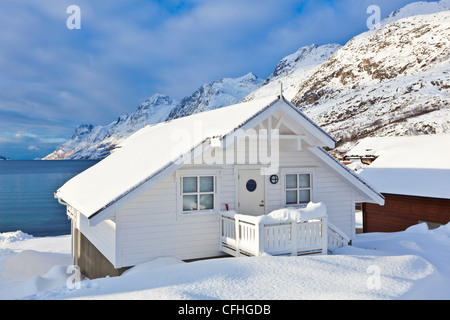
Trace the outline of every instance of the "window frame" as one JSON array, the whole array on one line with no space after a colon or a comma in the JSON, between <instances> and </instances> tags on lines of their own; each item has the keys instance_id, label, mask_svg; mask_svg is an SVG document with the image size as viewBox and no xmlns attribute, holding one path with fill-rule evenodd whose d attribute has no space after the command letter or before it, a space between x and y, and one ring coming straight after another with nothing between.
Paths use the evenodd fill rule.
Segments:
<instances>
[{"instance_id":1,"label":"window frame","mask_svg":"<svg viewBox=\"0 0 450 320\"><path fill-rule=\"evenodd\" d=\"M288 169L282 169L281 173L283 184L281 192L282 192L282 202L285 207L297 207L302 208L306 207L308 203L300 203L300 198L299 194L301 190L309 190L310 202L314 202L314 177L316 170L315 168L292 168ZM309 188L301 188L299 184L299 176L305 174L309 175ZM287 188L287 175L296 175L296 180L297 184L296 188ZM296 190L297 196L296 203L287 203L287 192Z\"/></svg>"},{"instance_id":2,"label":"window frame","mask_svg":"<svg viewBox=\"0 0 450 320\"><path fill-rule=\"evenodd\" d=\"M215 213L219 212L219 181L220 171L204 171L196 170L190 171L177 172L176 176L177 186L177 216L183 216L198 215ZM197 192L188 192L184 193L183 186L183 178L196 178L197 182ZM184 210L183 205L184 197L190 195L197 195L197 209L188 210ZM213 191L200 192L200 177L213 177ZM213 209L200 209L200 199L201 195L213 195Z\"/></svg>"}]
</instances>

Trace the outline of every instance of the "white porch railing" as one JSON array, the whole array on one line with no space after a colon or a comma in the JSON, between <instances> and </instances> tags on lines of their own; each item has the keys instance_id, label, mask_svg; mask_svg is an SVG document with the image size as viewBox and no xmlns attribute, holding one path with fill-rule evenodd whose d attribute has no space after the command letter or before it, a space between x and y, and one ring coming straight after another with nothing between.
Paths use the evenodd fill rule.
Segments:
<instances>
[{"instance_id":1,"label":"white porch railing","mask_svg":"<svg viewBox=\"0 0 450 320\"><path fill-rule=\"evenodd\" d=\"M263 221L262 217L247 216L238 214L234 215L230 215L222 214L220 220L220 250L234 256L259 256L265 253L273 255L298 255L316 253L327 254L328 244L328 235L327 218L316 219L304 222L287 221L267 222Z\"/></svg>"},{"instance_id":2,"label":"white porch railing","mask_svg":"<svg viewBox=\"0 0 450 320\"><path fill-rule=\"evenodd\" d=\"M330 222L328 222L328 250L331 251L337 248L343 247L347 245L351 242L350 238L342 231L337 227Z\"/></svg>"}]
</instances>

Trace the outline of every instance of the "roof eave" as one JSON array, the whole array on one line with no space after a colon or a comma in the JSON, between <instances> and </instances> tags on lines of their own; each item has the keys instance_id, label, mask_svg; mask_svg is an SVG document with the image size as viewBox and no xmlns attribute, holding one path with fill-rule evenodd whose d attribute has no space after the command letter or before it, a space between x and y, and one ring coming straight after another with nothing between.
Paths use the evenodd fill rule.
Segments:
<instances>
[{"instance_id":1,"label":"roof eave","mask_svg":"<svg viewBox=\"0 0 450 320\"><path fill-rule=\"evenodd\" d=\"M307 149L333 169L354 186L368 197L368 201L364 202L376 203L382 206L385 204L385 197L368 183L358 176L350 169L343 164L322 148L316 147L311 147Z\"/></svg>"}]
</instances>

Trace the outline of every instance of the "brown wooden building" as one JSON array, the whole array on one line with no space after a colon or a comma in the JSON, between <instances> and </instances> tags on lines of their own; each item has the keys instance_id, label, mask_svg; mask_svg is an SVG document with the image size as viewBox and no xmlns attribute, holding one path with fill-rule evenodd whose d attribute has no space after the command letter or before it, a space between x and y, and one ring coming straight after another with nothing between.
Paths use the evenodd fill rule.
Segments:
<instances>
[{"instance_id":1,"label":"brown wooden building","mask_svg":"<svg viewBox=\"0 0 450 320\"><path fill-rule=\"evenodd\" d=\"M445 199L422 197L406 195L384 194L385 198L385 205L381 206L367 203L363 203L363 232L393 232L402 231L411 226L425 221L430 229L449 222L450 220L450 199Z\"/></svg>"},{"instance_id":2,"label":"brown wooden building","mask_svg":"<svg viewBox=\"0 0 450 320\"><path fill-rule=\"evenodd\" d=\"M355 156L367 156L370 152L376 159L369 166L361 162L359 176L369 183L385 197L385 206L363 203L363 232L391 232L402 231L411 226L425 221L431 229L450 222L450 135L433 135L398 137L365 138L354 148L348 152Z\"/></svg>"}]
</instances>

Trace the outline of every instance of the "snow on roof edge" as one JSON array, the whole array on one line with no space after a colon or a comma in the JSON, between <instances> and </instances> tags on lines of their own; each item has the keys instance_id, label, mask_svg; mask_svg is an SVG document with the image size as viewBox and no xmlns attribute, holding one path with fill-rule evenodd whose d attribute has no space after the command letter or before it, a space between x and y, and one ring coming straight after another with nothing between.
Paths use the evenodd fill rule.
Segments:
<instances>
[{"instance_id":1,"label":"snow on roof edge","mask_svg":"<svg viewBox=\"0 0 450 320\"><path fill-rule=\"evenodd\" d=\"M383 199L384 202L385 198L385 197L373 187L365 180L360 177L353 171L345 165L335 158L329 153L321 147L316 148L318 149L324 154L331 159L343 169L351 175L351 176L355 178L366 187L376 194L378 196Z\"/></svg>"},{"instance_id":2,"label":"snow on roof edge","mask_svg":"<svg viewBox=\"0 0 450 320\"><path fill-rule=\"evenodd\" d=\"M115 203L119 201L143 185L151 180L156 176L162 173L173 165L177 161L172 161L165 166L156 171L155 173L141 181L129 189L118 197L112 200L107 204L92 214L87 217L90 219L98 215L98 214L112 206ZM264 107L252 116L243 122L228 133L223 136L222 139L230 135L235 132L257 116L265 111L277 103L280 99L274 99L273 101ZM204 140L200 143L192 148L187 154L192 154L193 151L208 141L211 137ZM178 160L184 156L186 155L179 155ZM176 121L176 119L170 121ZM214 111L213 109L209 111Z\"/></svg>"}]
</instances>

